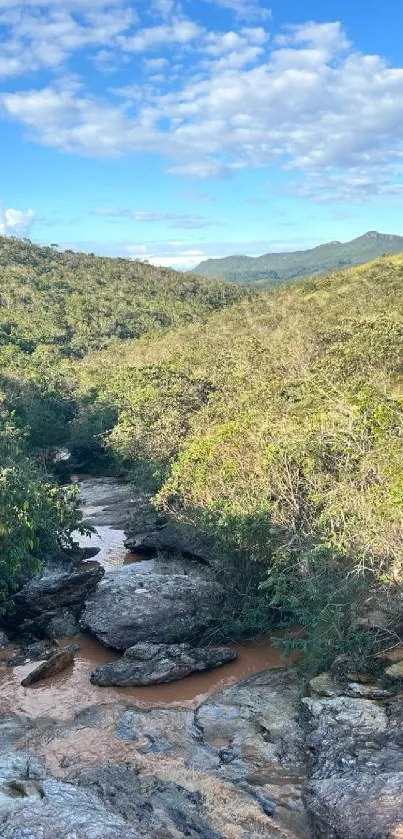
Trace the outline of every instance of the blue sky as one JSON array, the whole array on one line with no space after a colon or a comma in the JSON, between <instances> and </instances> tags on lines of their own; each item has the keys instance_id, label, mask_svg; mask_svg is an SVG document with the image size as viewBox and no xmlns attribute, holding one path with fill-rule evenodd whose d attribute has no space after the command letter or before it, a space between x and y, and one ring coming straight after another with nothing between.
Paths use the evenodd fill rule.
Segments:
<instances>
[{"instance_id":1,"label":"blue sky","mask_svg":"<svg viewBox=\"0 0 403 839\"><path fill-rule=\"evenodd\" d=\"M333 239L347 240L370 229L403 234L403 57L402 53L403 7L401 0L384 0L383 4L346 0L153 0L0 0L0 232L67 247L145 259L159 264L191 267L206 257L242 252L251 254L308 247Z\"/></svg>"}]
</instances>

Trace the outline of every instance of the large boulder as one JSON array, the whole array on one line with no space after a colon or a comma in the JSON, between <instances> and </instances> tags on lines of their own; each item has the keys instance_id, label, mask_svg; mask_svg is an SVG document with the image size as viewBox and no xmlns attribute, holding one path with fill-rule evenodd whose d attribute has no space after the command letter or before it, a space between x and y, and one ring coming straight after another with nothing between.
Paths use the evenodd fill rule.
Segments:
<instances>
[{"instance_id":1,"label":"large boulder","mask_svg":"<svg viewBox=\"0 0 403 839\"><path fill-rule=\"evenodd\" d=\"M118 649L127 649L142 641L157 643L179 643L196 639L204 628L216 617L223 595L222 589L216 581L180 574L171 575L138 573L135 564L109 573L97 588L87 599L82 618L82 626L98 638L104 645Z\"/></svg>"},{"instance_id":2,"label":"large boulder","mask_svg":"<svg viewBox=\"0 0 403 839\"><path fill-rule=\"evenodd\" d=\"M208 537L198 531L191 529L171 520L164 521L162 525L157 524L160 519L156 518L154 525L142 531L128 537L124 543L126 548L133 553L154 553L160 551L190 556L209 564L212 544Z\"/></svg>"},{"instance_id":3,"label":"large boulder","mask_svg":"<svg viewBox=\"0 0 403 839\"><path fill-rule=\"evenodd\" d=\"M140 686L166 683L182 679L192 673L221 666L237 657L236 651L230 648L194 647L188 644L154 644L146 642L141 642L127 650L122 658L118 661L100 666L94 670L91 676L91 682L99 686Z\"/></svg>"}]
</instances>

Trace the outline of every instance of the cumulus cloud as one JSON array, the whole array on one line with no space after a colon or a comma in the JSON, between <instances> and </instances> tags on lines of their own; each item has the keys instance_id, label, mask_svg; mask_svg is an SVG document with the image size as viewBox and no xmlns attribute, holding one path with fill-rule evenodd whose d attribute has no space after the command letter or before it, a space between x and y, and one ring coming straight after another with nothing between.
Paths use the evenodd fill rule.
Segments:
<instances>
[{"instance_id":1,"label":"cumulus cloud","mask_svg":"<svg viewBox=\"0 0 403 839\"><path fill-rule=\"evenodd\" d=\"M23 5L27 10L0 57L0 73L15 75L39 61L54 69L73 49L95 49L94 58L107 69L113 67L113 61L136 62L138 54L144 55L140 63L145 80L103 90L103 95L60 75L41 87L34 84L0 93L0 106L3 116L24 125L30 138L63 151L95 156L150 152L166 159L166 171L177 176L211 179L230 176L239 169L276 165L298 173L296 189L307 198L322 200L335 189L342 200L349 201L354 193L362 201L367 194L400 194L400 168L403 160L403 66L390 67L381 56L360 54L349 42L339 21L288 26L273 38L263 20L252 23L251 10L268 13L266 7L240 0L209 0L240 15L249 11L247 22L227 31L208 31L186 16L180 4L155 0L150 13L166 17L151 27L138 20L131 2L93 0L90 6L82 0L44 1L38 9L37 3L0 0L0 11L11 30Z\"/></svg>"},{"instance_id":2,"label":"cumulus cloud","mask_svg":"<svg viewBox=\"0 0 403 839\"><path fill-rule=\"evenodd\" d=\"M27 234L35 218L35 212L31 209L23 211L21 210L11 208L7 208L0 204L0 235L5 236L23 236Z\"/></svg>"}]
</instances>

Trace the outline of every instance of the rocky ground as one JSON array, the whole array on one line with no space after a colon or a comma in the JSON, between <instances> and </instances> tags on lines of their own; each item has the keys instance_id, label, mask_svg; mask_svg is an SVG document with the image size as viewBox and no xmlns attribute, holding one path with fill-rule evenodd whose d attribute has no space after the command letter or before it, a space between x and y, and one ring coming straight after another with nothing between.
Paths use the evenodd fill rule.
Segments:
<instances>
[{"instance_id":1,"label":"rocky ground","mask_svg":"<svg viewBox=\"0 0 403 839\"><path fill-rule=\"evenodd\" d=\"M50 716L33 718L9 708L0 719L0 839L152 839L260 839L403 839L403 650L396 647L384 663L383 676L375 683L364 674L350 674L346 662L306 684L296 669L274 668L211 694L193 706L164 704L146 708L132 700L101 701L66 719L58 718L57 706ZM10 667L32 660L34 680L53 673L52 668L71 667L75 642L59 650L53 645L57 627L73 637L80 626L122 653L122 659L106 667L107 684L117 678L160 680L219 662L219 652L188 645L219 610L223 592L204 566L153 562L146 572L142 563L106 572L98 566L86 567L77 559L61 566L50 565L14 598L5 627L19 644L7 653ZM105 665L99 675L99 685L105 677ZM114 523L110 505L107 521ZM123 499L119 489L117 505Z\"/></svg>"}]
</instances>

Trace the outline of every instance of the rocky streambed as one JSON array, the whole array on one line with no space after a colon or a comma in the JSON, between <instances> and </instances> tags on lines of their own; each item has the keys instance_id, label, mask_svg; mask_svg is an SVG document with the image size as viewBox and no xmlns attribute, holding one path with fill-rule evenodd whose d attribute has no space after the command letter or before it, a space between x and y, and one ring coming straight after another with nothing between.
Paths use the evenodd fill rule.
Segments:
<instances>
[{"instance_id":1,"label":"rocky streambed","mask_svg":"<svg viewBox=\"0 0 403 839\"><path fill-rule=\"evenodd\" d=\"M206 566L191 561L139 556L125 551L123 529L133 503L126 487L107 481L86 480L83 484L86 513L99 528L97 560L50 566L15 597L6 629L24 643L3 648L0 678L0 838L9 839L129 839L136 837L222 839L309 839L403 839L403 710L400 691L399 651L394 652L393 672L378 685L341 667L306 684L267 640L226 649L221 667L200 672L201 667L220 664L218 648L194 649L199 633L218 611L223 593ZM29 686L20 685L43 660L51 662L67 648L67 668ZM170 684L143 683L145 666L153 676L182 675L192 666L196 672Z\"/></svg>"}]
</instances>

